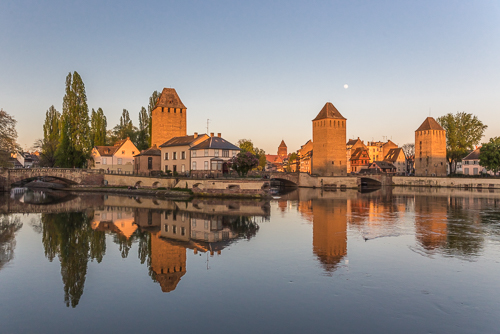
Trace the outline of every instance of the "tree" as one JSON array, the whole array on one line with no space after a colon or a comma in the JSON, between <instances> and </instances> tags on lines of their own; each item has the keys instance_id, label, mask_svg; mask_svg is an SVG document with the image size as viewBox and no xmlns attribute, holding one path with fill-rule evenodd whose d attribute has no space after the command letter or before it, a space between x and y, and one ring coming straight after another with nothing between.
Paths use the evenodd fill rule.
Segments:
<instances>
[{"instance_id":1,"label":"tree","mask_svg":"<svg viewBox=\"0 0 500 334\"><path fill-rule=\"evenodd\" d=\"M491 171L496 175L500 169L500 137L495 137L490 139L488 143L483 143L480 150L479 159L479 165Z\"/></svg>"},{"instance_id":2,"label":"tree","mask_svg":"<svg viewBox=\"0 0 500 334\"><path fill-rule=\"evenodd\" d=\"M286 169L289 172L293 171L292 170L292 166L293 164L297 164L298 160L298 157L296 153L294 152L292 152L288 158ZM296 171L298 169L297 167Z\"/></svg>"},{"instance_id":3,"label":"tree","mask_svg":"<svg viewBox=\"0 0 500 334\"><path fill-rule=\"evenodd\" d=\"M152 128L152 112L155 108L159 98L160 98L161 94L161 93L155 90L152 94L149 99L148 110L148 116L149 120L148 125L148 131L149 135L148 140L148 147L151 146Z\"/></svg>"},{"instance_id":4,"label":"tree","mask_svg":"<svg viewBox=\"0 0 500 334\"><path fill-rule=\"evenodd\" d=\"M253 154L249 152L244 151L239 153L234 157L229 160L228 164L231 168L237 172L239 176L243 177L247 175L248 171L249 171L257 166L259 162L258 158Z\"/></svg>"},{"instance_id":5,"label":"tree","mask_svg":"<svg viewBox=\"0 0 500 334\"><path fill-rule=\"evenodd\" d=\"M59 142L58 140L37 139L34 144L33 147L40 152L39 158L41 167L53 167L56 163L56 153Z\"/></svg>"},{"instance_id":6,"label":"tree","mask_svg":"<svg viewBox=\"0 0 500 334\"><path fill-rule=\"evenodd\" d=\"M141 151L148 148L150 143L149 134L150 120L147 111L144 107L142 107L139 113L139 126L137 136L137 141L136 145L139 150Z\"/></svg>"},{"instance_id":7,"label":"tree","mask_svg":"<svg viewBox=\"0 0 500 334\"><path fill-rule=\"evenodd\" d=\"M240 139L237 143L242 152L249 152L257 156L258 162L258 166L262 167L264 169L266 165L265 151L264 150L254 146L251 140L247 139Z\"/></svg>"},{"instance_id":8,"label":"tree","mask_svg":"<svg viewBox=\"0 0 500 334\"><path fill-rule=\"evenodd\" d=\"M63 99L63 109L61 127L60 143L56 152L57 164L62 167L83 167L90 155L91 148L89 120L87 101L84 84L79 74L75 71L72 76L70 72L66 78L66 93Z\"/></svg>"},{"instance_id":9,"label":"tree","mask_svg":"<svg viewBox=\"0 0 500 334\"><path fill-rule=\"evenodd\" d=\"M487 126L482 123L476 116L463 112L457 112L456 116L450 113L437 119L438 123L446 130L447 144L447 158L451 173L455 173L456 163L461 161L480 141Z\"/></svg>"},{"instance_id":10,"label":"tree","mask_svg":"<svg viewBox=\"0 0 500 334\"><path fill-rule=\"evenodd\" d=\"M128 111L127 109L123 109L122 114L120 118L120 123L114 127L113 131L114 133L114 137L118 140L129 138L134 142L135 142L136 134L138 129L134 127Z\"/></svg>"},{"instance_id":11,"label":"tree","mask_svg":"<svg viewBox=\"0 0 500 334\"><path fill-rule=\"evenodd\" d=\"M107 120L101 108L98 108L97 112L92 109L91 120L91 147L98 146L102 146L106 145Z\"/></svg>"},{"instance_id":12,"label":"tree","mask_svg":"<svg viewBox=\"0 0 500 334\"><path fill-rule=\"evenodd\" d=\"M415 144L413 143L405 143L407 144L402 145L401 149L402 148L404 153L407 158L414 155L415 153Z\"/></svg>"},{"instance_id":13,"label":"tree","mask_svg":"<svg viewBox=\"0 0 500 334\"><path fill-rule=\"evenodd\" d=\"M53 104L46 112L46 116L43 128L44 135L43 139L37 140L34 144L34 148L40 151L40 166L45 167L53 167L56 162L56 153L60 138L62 121L61 123L61 116L60 112L56 110Z\"/></svg>"},{"instance_id":14,"label":"tree","mask_svg":"<svg viewBox=\"0 0 500 334\"><path fill-rule=\"evenodd\" d=\"M5 111L2 109L0 109L0 167L6 167L9 165L9 161L11 154L16 152L17 148L16 140L17 138L17 133L15 128L16 120Z\"/></svg>"}]
</instances>

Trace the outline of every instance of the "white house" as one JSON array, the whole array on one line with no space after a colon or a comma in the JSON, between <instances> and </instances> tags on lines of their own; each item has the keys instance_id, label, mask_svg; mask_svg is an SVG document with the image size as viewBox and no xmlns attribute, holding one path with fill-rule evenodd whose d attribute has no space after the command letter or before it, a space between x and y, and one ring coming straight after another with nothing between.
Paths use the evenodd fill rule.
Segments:
<instances>
[{"instance_id":1,"label":"white house","mask_svg":"<svg viewBox=\"0 0 500 334\"><path fill-rule=\"evenodd\" d=\"M170 171L184 174L190 170L191 161L190 148L209 138L209 136L205 134L198 135L195 131L194 135L188 136L175 137L160 145L161 153L161 169L165 172Z\"/></svg>"},{"instance_id":2,"label":"white house","mask_svg":"<svg viewBox=\"0 0 500 334\"><path fill-rule=\"evenodd\" d=\"M211 132L210 137L190 148L191 156L191 171L199 177L208 176L209 174L216 175L227 173L229 170L227 163L230 159L238 154L240 150L240 148L222 138L220 133L216 136Z\"/></svg>"},{"instance_id":3,"label":"white house","mask_svg":"<svg viewBox=\"0 0 500 334\"><path fill-rule=\"evenodd\" d=\"M118 141L112 146L96 146L92 149L91 156L91 160L89 163L90 169L103 169L112 173L133 173L134 167L134 156L140 152L128 137L126 139Z\"/></svg>"}]
</instances>

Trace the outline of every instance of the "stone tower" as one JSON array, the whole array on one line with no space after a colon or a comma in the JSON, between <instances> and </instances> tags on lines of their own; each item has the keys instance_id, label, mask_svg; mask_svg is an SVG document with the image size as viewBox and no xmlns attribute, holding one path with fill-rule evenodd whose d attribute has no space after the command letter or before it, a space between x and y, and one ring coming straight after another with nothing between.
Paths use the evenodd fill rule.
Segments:
<instances>
[{"instance_id":1,"label":"stone tower","mask_svg":"<svg viewBox=\"0 0 500 334\"><path fill-rule=\"evenodd\" d=\"M282 158L286 158L288 156L287 151L287 147L283 139L278 148L278 155Z\"/></svg>"},{"instance_id":2,"label":"stone tower","mask_svg":"<svg viewBox=\"0 0 500 334\"><path fill-rule=\"evenodd\" d=\"M427 117L420 127L415 132L415 172L416 176L447 176L446 146L446 131L431 117Z\"/></svg>"},{"instance_id":3,"label":"stone tower","mask_svg":"<svg viewBox=\"0 0 500 334\"><path fill-rule=\"evenodd\" d=\"M174 137L185 136L187 135L186 108L173 88L164 88L154 110L152 112L152 125L151 146L159 146Z\"/></svg>"},{"instance_id":4,"label":"stone tower","mask_svg":"<svg viewBox=\"0 0 500 334\"><path fill-rule=\"evenodd\" d=\"M328 101L323 108L312 122L313 124L313 145L312 168L312 174L316 174L320 176L347 176L346 139L346 120L334 106Z\"/></svg>"}]
</instances>

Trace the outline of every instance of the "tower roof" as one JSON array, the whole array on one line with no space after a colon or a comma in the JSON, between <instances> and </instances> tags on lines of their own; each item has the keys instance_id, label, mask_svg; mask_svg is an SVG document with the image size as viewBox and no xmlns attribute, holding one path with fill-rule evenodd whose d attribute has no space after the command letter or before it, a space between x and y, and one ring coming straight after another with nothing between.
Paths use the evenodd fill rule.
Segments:
<instances>
[{"instance_id":1,"label":"tower roof","mask_svg":"<svg viewBox=\"0 0 500 334\"><path fill-rule=\"evenodd\" d=\"M279 146L280 147L287 147L284 141L285 140L282 140Z\"/></svg>"},{"instance_id":2,"label":"tower roof","mask_svg":"<svg viewBox=\"0 0 500 334\"><path fill-rule=\"evenodd\" d=\"M435 119L431 117L427 117L426 119L416 131L435 130L440 130L444 131L444 130L441 126Z\"/></svg>"},{"instance_id":3,"label":"tower roof","mask_svg":"<svg viewBox=\"0 0 500 334\"><path fill-rule=\"evenodd\" d=\"M345 119L335 107L331 102L327 102L325 105L313 121L315 120L319 120L328 118L341 119Z\"/></svg>"},{"instance_id":4,"label":"tower roof","mask_svg":"<svg viewBox=\"0 0 500 334\"><path fill-rule=\"evenodd\" d=\"M183 104L178 95L175 89L171 88L164 88L156 105L156 107L178 108L186 109L185 105Z\"/></svg>"}]
</instances>

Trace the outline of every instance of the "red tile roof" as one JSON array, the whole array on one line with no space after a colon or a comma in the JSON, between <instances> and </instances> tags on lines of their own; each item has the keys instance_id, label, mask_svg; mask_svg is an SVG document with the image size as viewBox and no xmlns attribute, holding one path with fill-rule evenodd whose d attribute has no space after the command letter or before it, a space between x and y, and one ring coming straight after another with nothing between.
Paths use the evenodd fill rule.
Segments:
<instances>
[{"instance_id":1,"label":"red tile roof","mask_svg":"<svg viewBox=\"0 0 500 334\"><path fill-rule=\"evenodd\" d=\"M178 95L175 89L171 88L164 88L156 105L156 107L178 108L186 109L185 105L183 104Z\"/></svg>"},{"instance_id":2,"label":"red tile roof","mask_svg":"<svg viewBox=\"0 0 500 334\"><path fill-rule=\"evenodd\" d=\"M426 119L416 131L435 130L444 130L435 119L431 117L427 117Z\"/></svg>"},{"instance_id":3,"label":"red tile roof","mask_svg":"<svg viewBox=\"0 0 500 334\"><path fill-rule=\"evenodd\" d=\"M327 102L325 105L313 121L315 120L319 120L328 118L341 119L345 119L340 113L334 106L331 102Z\"/></svg>"}]
</instances>

